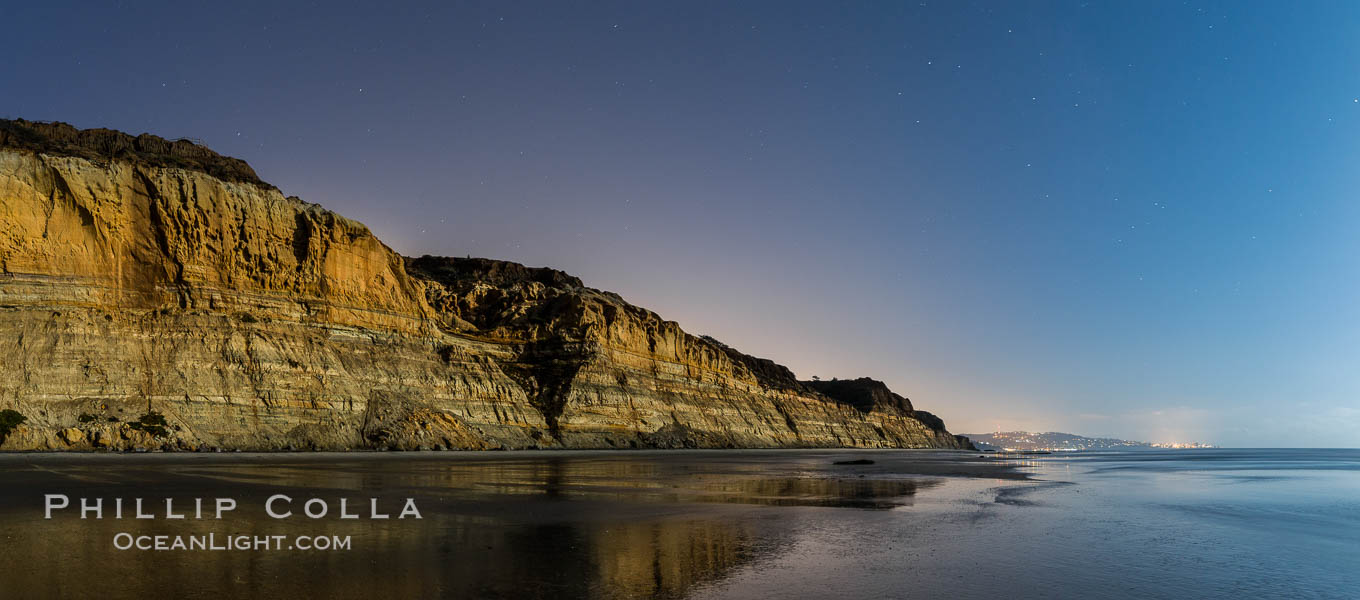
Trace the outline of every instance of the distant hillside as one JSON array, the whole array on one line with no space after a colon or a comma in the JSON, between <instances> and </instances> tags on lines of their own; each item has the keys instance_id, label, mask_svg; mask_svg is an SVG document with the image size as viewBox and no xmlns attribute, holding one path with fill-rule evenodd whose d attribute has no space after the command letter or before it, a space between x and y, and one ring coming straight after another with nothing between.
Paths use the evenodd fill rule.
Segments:
<instances>
[{"instance_id":1,"label":"distant hillside","mask_svg":"<svg viewBox=\"0 0 1360 600\"><path fill-rule=\"evenodd\" d=\"M1125 450L1154 449L1154 445L1146 442L1134 441L1111 438L1093 438L1068 433L1054 432L1037 433L1016 431L978 434L966 434L978 448L985 450Z\"/></svg>"},{"instance_id":2,"label":"distant hillside","mask_svg":"<svg viewBox=\"0 0 1360 600\"><path fill-rule=\"evenodd\" d=\"M965 434L980 450L1055 451L1073 451L1179 449L1214 448L1217 446L1200 442L1153 443L1112 438L1094 438L1059 432L1047 432L1041 433L1015 431L1008 432Z\"/></svg>"}]
</instances>

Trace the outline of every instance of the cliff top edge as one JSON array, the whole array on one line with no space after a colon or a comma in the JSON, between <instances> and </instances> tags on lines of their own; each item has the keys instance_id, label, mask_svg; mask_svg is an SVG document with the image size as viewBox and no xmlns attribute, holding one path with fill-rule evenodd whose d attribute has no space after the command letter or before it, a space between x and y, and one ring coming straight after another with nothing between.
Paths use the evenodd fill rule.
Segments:
<instances>
[{"instance_id":1,"label":"cliff top edge","mask_svg":"<svg viewBox=\"0 0 1360 600\"><path fill-rule=\"evenodd\" d=\"M199 171L225 181L246 183L269 189L278 189L259 178L253 169L243 160L218 154L200 143L186 138L171 140L147 133L134 136L123 132L104 128L81 129L63 122L42 122L19 119L0 119L0 148L8 148L50 155L79 157L96 162L118 160L155 167L176 168Z\"/></svg>"}]
</instances>

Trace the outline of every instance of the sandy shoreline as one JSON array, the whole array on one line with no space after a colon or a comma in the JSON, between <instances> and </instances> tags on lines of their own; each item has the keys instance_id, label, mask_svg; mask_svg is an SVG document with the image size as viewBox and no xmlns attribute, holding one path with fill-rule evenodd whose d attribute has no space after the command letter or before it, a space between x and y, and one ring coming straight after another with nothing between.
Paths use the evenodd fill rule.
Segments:
<instances>
[{"instance_id":1,"label":"sandy shoreline","mask_svg":"<svg viewBox=\"0 0 1360 600\"><path fill-rule=\"evenodd\" d=\"M23 463L124 465L165 464L207 465L212 464L338 464L447 462L465 464L544 460L629 461L687 461L701 458L713 465L734 465L753 462L757 464L795 460L809 470L807 475L840 476L846 474L982 477L1006 479L1028 479L1027 475L1016 468L1017 461L1027 458L971 451L926 449L725 449L647 450L523 450L501 451L409 451L395 452L367 451L327 452L225 452L215 453L167 452L0 452L0 469ZM869 460L872 464L834 464L839 462Z\"/></svg>"}]
</instances>

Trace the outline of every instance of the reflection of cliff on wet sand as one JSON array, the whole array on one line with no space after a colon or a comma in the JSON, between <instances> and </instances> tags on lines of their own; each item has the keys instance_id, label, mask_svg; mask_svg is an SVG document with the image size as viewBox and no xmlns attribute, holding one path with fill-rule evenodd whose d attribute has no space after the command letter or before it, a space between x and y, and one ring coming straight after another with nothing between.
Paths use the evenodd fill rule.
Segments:
<instances>
[{"instance_id":1,"label":"reflection of cliff on wet sand","mask_svg":"<svg viewBox=\"0 0 1360 600\"><path fill-rule=\"evenodd\" d=\"M534 597L673 598L788 550L800 526L797 515L831 506L877 508L906 505L917 491L934 486L939 479L914 479L881 455L873 467L839 467L823 454L597 453L505 455L464 459L403 455L399 460L380 455L309 455L17 456L0 458L0 476L9 484L0 489L0 580L6 597L153 597L173 589L175 597ZM81 520L76 510L42 519L43 493L63 493L73 497L177 499L232 497L241 505L224 520ZM120 551L113 548L112 537L121 531L141 535L351 535L350 551ZM294 497L361 500L377 495L394 514L405 496L417 499L423 520L270 519L263 513L263 500L276 492Z\"/></svg>"},{"instance_id":2,"label":"reflection of cliff on wet sand","mask_svg":"<svg viewBox=\"0 0 1360 600\"><path fill-rule=\"evenodd\" d=\"M583 498L641 501L727 503L781 506L814 506L868 508L890 508L909 504L919 487L937 485L939 480L892 478L846 473L781 472L750 468L726 469L709 464L702 469L675 470L660 462L573 460L554 457L542 460L503 463L492 469L453 469L445 473L444 482L454 487L475 488L500 494L541 494L556 498Z\"/></svg>"},{"instance_id":3,"label":"reflection of cliff on wet sand","mask_svg":"<svg viewBox=\"0 0 1360 600\"><path fill-rule=\"evenodd\" d=\"M422 525L317 523L308 521L240 522L225 526L214 521L151 522L15 519L8 513L0 532L7 551L0 553L0 571L6 598L80 597L150 598L175 589L174 597L481 598L678 597L695 584L721 578L731 569L757 557L752 548L756 527L739 521L707 518L682 520L666 519L627 522L514 525L442 515L429 518ZM345 552L258 551L143 552L114 550L112 536L125 531L143 535L336 535L353 536L353 550Z\"/></svg>"}]
</instances>

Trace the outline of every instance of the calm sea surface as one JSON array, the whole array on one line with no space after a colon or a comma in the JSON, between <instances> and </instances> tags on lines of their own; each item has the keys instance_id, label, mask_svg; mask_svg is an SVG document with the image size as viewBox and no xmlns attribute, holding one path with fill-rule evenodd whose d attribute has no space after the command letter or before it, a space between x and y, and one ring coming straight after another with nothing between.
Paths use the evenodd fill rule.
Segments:
<instances>
[{"instance_id":1,"label":"calm sea surface","mask_svg":"<svg viewBox=\"0 0 1360 600\"><path fill-rule=\"evenodd\" d=\"M294 597L375 598L1360 598L1360 450L1189 450L1010 457L936 451L749 451L136 455L0 455L0 598ZM211 536L219 543L229 536L281 536L286 547L302 536L349 537L349 550L119 550L116 540L159 535L168 540ZM193 498L237 500L222 520L193 518ZM265 500L276 493L292 497L292 518L274 519L265 512ZM81 519L77 504L80 498L105 498L103 519ZM73 505L44 520L44 494L65 494ZM328 505L327 516L313 520L302 513L310 497ZM413 498L423 518L396 519L407 497ZM139 496L154 519L132 519L132 501ZM167 497L189 519L165 519ZM125 498L125 518L113 517L113 498ZM390 519L370 519L370 497ZM359 519L339 519L341 498ZM873 464L835 465L846 460L873 460Z\"/></svg>"}]
</instances>

